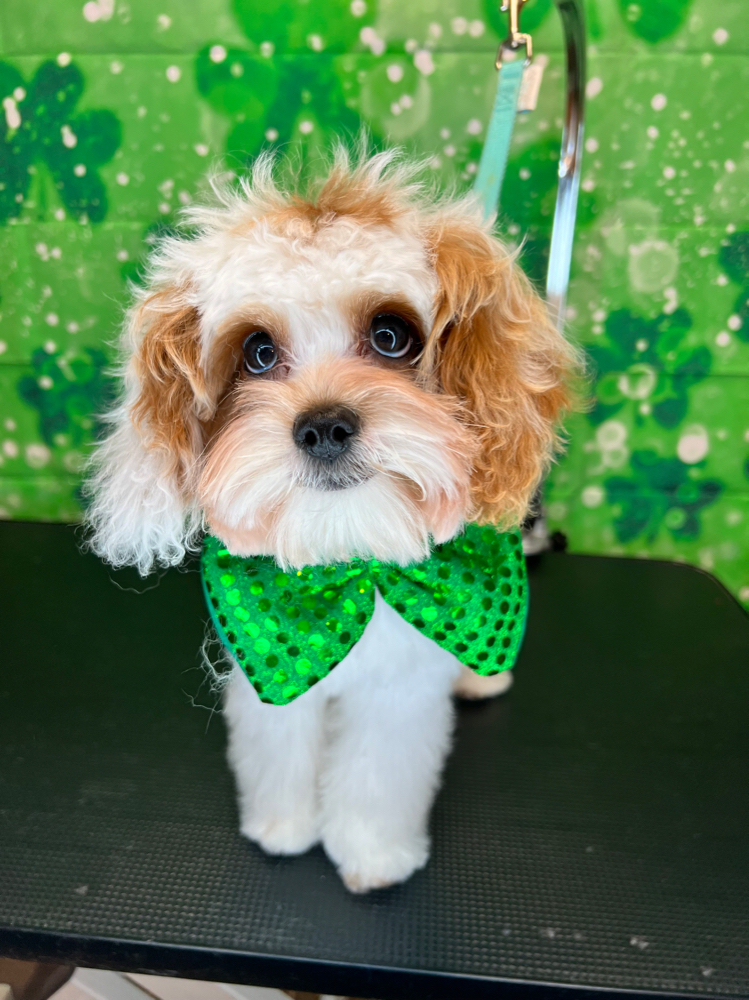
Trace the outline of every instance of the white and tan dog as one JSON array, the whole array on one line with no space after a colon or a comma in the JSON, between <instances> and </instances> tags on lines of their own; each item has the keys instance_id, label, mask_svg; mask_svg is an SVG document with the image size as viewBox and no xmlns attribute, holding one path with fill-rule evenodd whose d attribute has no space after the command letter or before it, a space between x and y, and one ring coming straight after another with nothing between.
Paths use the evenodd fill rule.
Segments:
<instances>
[{"instance_id":1,"label":"white and tan dog","mask_svg":"<svg viewBox=\"0 0 749 1000\"><path fill-rule=\"evenodd\" d=\"M277 187L272 158L260 157L249 179L216 190L219 204L185 211L189 235L164 238L151 257L148 285L129 313L124 336L124 392L108 438L98 447L89 486L93 549L115 566L133 564L142 572L180 563L207 527L236 555L268 554L284 568L370 558L405 564L426 558L432 545L453 538L465 522L517 525L556 447L556 421L569 402L567 383L576 362L572 350L550 322L543 304L506 249L482 223L475 201L431 199L414 180L417 171L390 152L353 161L340 149L326 178L306 197ZM509 673L481 680L406 622L377 594L375 613L360 641L332 675L287 707L262 704L238 667L225 690L230 762L237 780L242 832L270 853L295 854L321 841L350 890L363 891L403 880L427 861L427 819L451 736L453 690L471 697L498 693L509 685Z\"/></svg>"}]
</instances>

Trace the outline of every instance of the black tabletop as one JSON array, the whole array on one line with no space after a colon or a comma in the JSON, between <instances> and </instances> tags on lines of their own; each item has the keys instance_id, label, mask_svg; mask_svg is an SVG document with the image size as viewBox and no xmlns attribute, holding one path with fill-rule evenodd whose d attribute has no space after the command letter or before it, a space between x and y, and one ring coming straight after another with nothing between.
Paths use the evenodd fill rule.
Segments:
<instances>
[{"instance_id":1,"label":"black tabletop","mask_svg":"<svg viewBox=\"0 0 749 1000\"><path fill-rule=\"evenodd\" d=\"M603 990L734 997L749 995L749 797L747 793L749 618L715 580L687 567L642 561L546 554L531 570L531 617L512 692L500 700L461 707L455 747L432 818L433 854L428 866L403 885L357 897L349 895L319 848L299 858L270 858L239 836L232 782L224 760L225 731L199 657L207 617L195 571L173 571L145 581L80 554L74 530L66 526L5 524L0 535L0 954L380 998L543 997Z\"/></svg>"}]
</instances>

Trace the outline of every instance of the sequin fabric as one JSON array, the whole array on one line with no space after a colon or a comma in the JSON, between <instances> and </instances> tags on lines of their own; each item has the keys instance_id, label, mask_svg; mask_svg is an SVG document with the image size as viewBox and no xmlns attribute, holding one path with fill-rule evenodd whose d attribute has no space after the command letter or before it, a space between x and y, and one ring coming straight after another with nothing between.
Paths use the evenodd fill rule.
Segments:
<instances>
[{"instance_id":1,"label":"sequin fabric","mask_svg":"<svg viewBox=\"0 0 749 1000\"><path fill-rule=\"evenodd\" d=\"M479 674L490 676L513 666L522 640L528 608L528 585L519 533L498 533L492 528L469 525L461 536L435 549L427 561L405 567L371 560L282 572L270 557L234 557L216 537L206 536L202 558L202 577L207 603L219 638L242 667L262 701L278 705L288 704L322 679L342 661L361 636L374 611L375 588L403 618Z\"/></svg>"}]
</instances>

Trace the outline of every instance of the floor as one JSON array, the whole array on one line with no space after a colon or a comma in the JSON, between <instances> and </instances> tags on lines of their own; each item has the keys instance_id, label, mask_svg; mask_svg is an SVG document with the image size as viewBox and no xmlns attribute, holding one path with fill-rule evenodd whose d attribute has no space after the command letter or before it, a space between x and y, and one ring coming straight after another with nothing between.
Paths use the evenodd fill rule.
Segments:
<instances>
[{"instance_id":1,"label":"floor","mask_svg":"<svg viewBox=\"0 0 749 1000\"><path fill-rule=\"evenodd\" d=\"M137 974L127 975L103 970L78 968L70 980L54 994L51 1000L145 1000L149 998L159 1000L289 1000L289 995L276 989ZM344 1000L326 995L308 994L295 994L299 1000Z\"/></svg>"}]
</instances>

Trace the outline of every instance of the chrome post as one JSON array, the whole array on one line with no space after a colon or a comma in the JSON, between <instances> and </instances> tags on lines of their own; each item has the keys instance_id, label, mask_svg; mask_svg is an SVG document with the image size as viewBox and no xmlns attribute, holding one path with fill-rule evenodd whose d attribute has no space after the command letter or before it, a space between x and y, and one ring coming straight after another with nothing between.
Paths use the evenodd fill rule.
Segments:
<instances>
[{"instance_id":1,"label":"chrome post","mask_svg":"<svg viewBox=\"0 0 749 1000\"><path fill-rule=\"evenodd\" d=\"M547 300L558 327L563 329L570 272L576 213L582 163L586 69L585 30L583 0L555 0L563 25L566 55L566 104L559 165L559 183L552 232L546 290Z\"/></svg>"}]
</instances>

